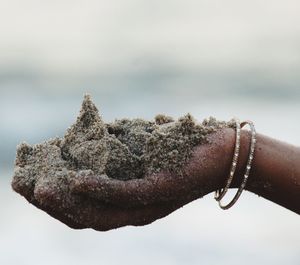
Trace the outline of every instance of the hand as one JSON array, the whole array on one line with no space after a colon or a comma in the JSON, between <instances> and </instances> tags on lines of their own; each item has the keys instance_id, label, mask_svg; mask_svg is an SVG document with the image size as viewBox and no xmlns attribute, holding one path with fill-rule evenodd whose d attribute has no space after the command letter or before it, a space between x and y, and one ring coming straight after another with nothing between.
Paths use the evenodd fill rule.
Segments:
<instances>
[{"instance_id":1,"label":"hand","mask_svg":"<svg viewBox=\"0 0 300 265\"><path fill-rule=\"evenodd\" d=\"M232 157L234 142L234 131L231 129L224 129L210 135L207 144L196 147L191 158L183 169L181 174L172 174L168 172L163 172L140 179L124 181L109 178L105 176L97 176L90 174L79 174L71 180L70 187L72 194L92 198L98 202L105 203L109 206L111 217L116 217L116 224L119 217L114 207L117 207L127 218L121 225L143 225L165 216L186 204L215 190L223 186L229 169ZM115 228L112 222L111 227ZM140 217L143 221L139 222ZM101 215L98 220L101 221Z\"/></svg>"},{"instance_id":2,"label":"hand","mask_svg":"<svg viewBox=\"0 0 300 265\"><path fill-rule=\"evenodd\" d=\"M67 193L62 192L66 187L62 186L60 181L58 186L56 183L47 181L47 179L38 179L33 188L29 189L25 182L19 181L15 178L12 184L14 190L21 194L32 204L46 212L53 217L59 220L74 229L92 228L99 231L105 231L128 225L132 225L139 226L148 224L167 215L183 205L185 204L179 200L171 203L164 203L153 205L139 207L127 208L120 207L105 203L93 198L89 198L83 194L79 195L72 194L71 192ZM69 185L67 182L65 185Z\"/></svg>"},{"instance_id":3,"label":"hand","mask_svg":"<svg viewBox=\"0 0 300 265\"><path fill-rule=\"evenodd\" d=\"M71 180L70 188L73 193L79 194L100 200L115 205L126 208L149 205L159 203L176 201L179 199L188 202L203 196L215 190L219 187L219 181L229 169L230 164L228 164L232 156L230 156L230 149L233 149L234 141L233 143L234 131L231 129L224 129L212 134L208 137L209 143L196 147L191 157L186 166L182 169L181 174L177 174L168 172L162 172L139 179L128 180L126 181L109 178L105 175L79 174ZM227 171L219 170L226 167Z\"/></svg>"},{"instance_id":4,"label":"hand","mask_svg":"<svg viewBox=\"0 0 300 265\"><path fill-rule=\"evenodd\" d=\"M223 186L230 166L234 143L234 129L224 129L215 133L209 134L208 143L195 148L190 159L182 170L181 174L172 174L168 172L163 172L140 179L124 181L107 178L106 176L96 176L89 174L77 174L68 181L56 183L52 181L48 181L47 177L37 179L36 183L30 189L21 181L15 178L12 185L15 190L27 198L26 199L37 207L45 211L52 216L73 228L80 229L89 227L100 231L104 231L127 225L145 225L165 216L186 204Z\"/></svg>"},{"instance_id":5,"label":"hand","mask_svg":"<svg viewBox=\"0 0 300 265\"><path fill-rule=\"evenodd\" d=\"M34 183L22 178L22 174L14 178L12 185L13 189L25 197L28 201L69 226L76 229L91 228L101 231L105 231L127 225L145 225L165 216L186 204L215 190L224 187L228 174L233 154L235 134L233 129L224 129L209 135L207 144L195 147L190 159L182 170L181 174L172 174L164 172L140 179L125 181L110 179L104 176L94 176L90 174L78 174L67 181L50 181L46 178L40 178ZM299 148L258 134L258 143L253 163L253 167L246 188L251 191L293 211L300 214L299 201L300 152ZM241 152L236 175L233 181L233 187L238 187L246 164L249 147L249 132L243 131L241 137Z\"/></svg>"}]
</instances>

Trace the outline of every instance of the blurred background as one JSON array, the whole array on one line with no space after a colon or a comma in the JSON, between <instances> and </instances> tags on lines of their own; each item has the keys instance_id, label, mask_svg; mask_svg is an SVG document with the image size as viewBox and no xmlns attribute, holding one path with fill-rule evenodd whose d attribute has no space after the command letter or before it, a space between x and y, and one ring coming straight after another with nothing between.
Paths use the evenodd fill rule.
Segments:
<instances>
[{"instance_id":1,"label":"blurred background","mask_svg":"<svg viewBox=\"0 0 300 265\"><path fill-rule=\"evenodd\" d=\"M186 206L165 218L145 227L128 227L104 233L88 230L74 231L37 209L11 190L10 183L13 172L16 146L23 141L33 144L41 142L51 137L62 136L67 128L75 121L84 93L90 93L106 122L123 117L152 119L156 113L165 113L177 118L190 111L199 121L210 115L226 120L235 117L253 120L259 132L300 146L300 30L299 1L288 0L242 1L167 0L163 1L127 0L104 1L62 0L58 1L16 0L0 0L0 210L0 264L52 264L132 264L300 264L300 221L298 215L248 192L244 193L237 205L227 212L219 209L211 194Z\"/></svg>"}]
</instances>

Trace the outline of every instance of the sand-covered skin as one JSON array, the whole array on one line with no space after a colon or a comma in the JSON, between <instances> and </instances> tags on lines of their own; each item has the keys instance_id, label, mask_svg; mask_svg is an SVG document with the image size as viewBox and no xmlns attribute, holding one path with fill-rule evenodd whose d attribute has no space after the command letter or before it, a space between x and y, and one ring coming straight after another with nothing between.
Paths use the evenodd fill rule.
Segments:
<instances>
[{"instance_id":1,"label":"sand-covered skin","mask_svg":"<svg viewBox=\"0 0 300 265\"><path fill-rule=\"evenodd\" d=\"M219 122L212 118L207 119L198 124L189 113L175 122L173 118L159 114L152 122L141 119L125 119L117 120L111 123L105 123L99 113L90 96L86 95L82 104L82 108L76 122L67 131L63 138L52 139L40 144L31 146L24 143L18 147L13 181L12 185L14 189L35 205L43 205L43 209L50 213L59 207L71 221L77 222L81 215L88 216L89 205L99 205L87 199L83 201L79 196L71 194L69 185L72 179L80 175L99 175L109 178L123 180L137 179L163 171L173 172L179 175L181 169L190 157L194 147L207 142L207 135L221 128L232 125L231 123ZM80 211L80 204L84 212Z\"/></svg>"}]
</instances>

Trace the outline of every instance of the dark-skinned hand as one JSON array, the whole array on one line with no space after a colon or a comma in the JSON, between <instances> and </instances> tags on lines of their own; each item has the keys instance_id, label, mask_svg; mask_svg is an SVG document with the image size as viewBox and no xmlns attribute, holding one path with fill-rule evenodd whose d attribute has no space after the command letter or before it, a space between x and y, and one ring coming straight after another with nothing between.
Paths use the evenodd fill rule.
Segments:
<instances>
[{"instance_id":1,"label":"dark-skinned hand","mask_svg":"<svg viewBox=\"0 0 300 265\"><path fill-rule=\"evenodd\" d=\"M100 231L104 231L128 225L140 226L148 224L167 215L186 204L218 189L224 187L230 168L234 149L235 131L227 128L208 135L208 143L195 147L190 158L179 174L164 172L138 179L124 181L88 174L77 174L69 181L63 182L64 188L44 178L37 181L32 188L28 189L25 182L14 179L12 185L13 189L25 197L28 201L74 229L91 228ZM258 134L257 150L254 157L253 166L246 188L251 191L291 210L299 214L300 210L299 204L300 184L299 148L281 142ZM236 174L232 186L239 187L247 159L249 147L249 132L243 130L241 137L241 152Z\"/></svg>"},{"instance_id":2,"label":"dark-skinned hand","mask_svg":"<svg viewBox=\"0 0 300 265\"><path fill-rule=\"evenodd\" d=\"M220 163L226 170L230 165L229 159L223 159L229 155L234 144L234 131L230 129L224 129L210 135L207 143L195 148L189 161L179 174L164 172L138 179L124 181L109 178L105 176L98 176L86 174L78 174L69 181L63 184L68 186L69 194L64 194L65 189L44 178L38 180L30 192L22 187L22 182L12 182L13 188L24 196L30 202L39 208L73 228L91 228L102 231L128 225L145 225L165 216L186 204L215 190L219 185L224 172L220 172Z\"/></svg>"}]
</instances>

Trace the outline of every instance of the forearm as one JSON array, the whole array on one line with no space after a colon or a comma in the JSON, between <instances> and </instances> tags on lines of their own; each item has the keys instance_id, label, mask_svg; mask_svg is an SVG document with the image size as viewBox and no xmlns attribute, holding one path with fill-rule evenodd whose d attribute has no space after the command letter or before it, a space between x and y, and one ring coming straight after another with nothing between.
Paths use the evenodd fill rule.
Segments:
<instances>
[{"instance_id":1,"label":"forearm","mask_svg":"<svg viewBox=\"0 0 300 265\"><path fill-rule=\"evenodd\" d=\"M257 136L257 144L252 168L246 187L246 189L254 193L295 212L300 214L300 148L259 134ZM238 186L243 178L244 171L249 151L250 133L246 131L243 131L241 140L242 142L240 160L238 167L238 176L233 186Z\"/></svg>"}]
</instances>

